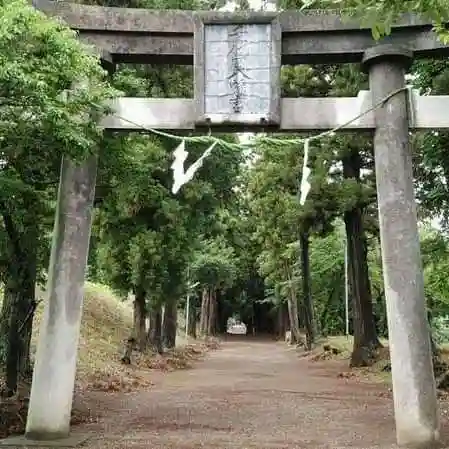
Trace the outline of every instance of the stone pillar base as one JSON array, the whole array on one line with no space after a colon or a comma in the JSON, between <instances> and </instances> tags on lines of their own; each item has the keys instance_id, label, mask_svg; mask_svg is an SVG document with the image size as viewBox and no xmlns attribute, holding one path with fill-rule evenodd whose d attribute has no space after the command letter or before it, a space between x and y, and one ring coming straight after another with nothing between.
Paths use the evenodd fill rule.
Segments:
<instances>
[{"instance_id":1,"label":"stone pillar base","mask_svg":"<svg viewBox=\"0 0 449 449\"><path fill-rule=\"evenodd\" d=\"M13 436L0 440L0 447L25 447L29 448L38 447L44 447L48 448L55 447L65 448L78 447L84 444L91 436L90 434L72 434L67 437L59 439L39 440L35 440L28 438L24 435L17 436Z\"/></svg>"}]
</instances>

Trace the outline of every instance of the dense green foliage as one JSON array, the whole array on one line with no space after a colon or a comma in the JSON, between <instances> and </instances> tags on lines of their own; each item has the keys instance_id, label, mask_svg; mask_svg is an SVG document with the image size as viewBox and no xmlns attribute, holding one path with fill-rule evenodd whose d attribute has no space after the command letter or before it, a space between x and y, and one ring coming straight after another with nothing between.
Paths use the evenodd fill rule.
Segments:
<instances>
[{"instance_id":1,"label":"dense green foliage","mask_svg":"<svg viewBox=\"0 0 449 449\"><path fill-rule=\"evenodd\" d=\"M444 0L338 0L302 0L303 7L308 8L312 8L320 6L324 6L340 10L345 15L349 17L354 16L360 19L364 25L369 26L372 30L373 37L377 40L390 34L392 25L404 14L409 13L415 14L432 23L441 40L446 43L449 42L449 36L446 24L449 19L449 8L448 3Z\"/></svg>"}]
</instances>

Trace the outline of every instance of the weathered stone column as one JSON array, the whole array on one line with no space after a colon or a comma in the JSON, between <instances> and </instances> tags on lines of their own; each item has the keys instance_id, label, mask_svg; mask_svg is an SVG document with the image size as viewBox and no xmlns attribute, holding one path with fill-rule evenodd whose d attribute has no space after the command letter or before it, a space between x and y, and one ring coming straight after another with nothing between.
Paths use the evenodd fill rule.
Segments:
<instances>
[{"instance_id":1,"label":"weathered stone column","mask_svg":"<svg viewBox=\"0 0 449 449\"><path fill-rule=\"evenodd\" d=\"M403 91L394 96L375 112L376 128L374 139L375 161L383 270L387 307L397 441L399 445L409 447L430 448L439 438L439 417L432 363L429 329L425 309L424 287L413 180L411 150L410 152L407 92ZM369 74L373 103L377 103L392 92L405 86L405 72L412 62L412 52L385 43L367 50L362 63Z\"/></svg>"},{"instance_id":2,"label":"weathered stone column","mask_svg":"<svg viewBox=\"0 0 449 449\"><path fill-rule=\"evenodd\" d=\"M36 440L54 440L69 437L70 422L77 357L77 351L81 321L84 284L90 237L92 210L95 191L97 164L97 156L92 156L80 165L76 165L67 158L63 158L60 178L47 289L48 298L45 304L43 319L40 328L26 428L26 438Z\"/></svg>"}]
</instances>

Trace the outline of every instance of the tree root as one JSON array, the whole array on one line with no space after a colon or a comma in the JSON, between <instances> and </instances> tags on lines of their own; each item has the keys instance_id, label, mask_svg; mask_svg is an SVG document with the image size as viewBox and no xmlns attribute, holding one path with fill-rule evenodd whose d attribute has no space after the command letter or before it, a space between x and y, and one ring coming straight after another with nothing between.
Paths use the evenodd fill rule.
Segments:
<instances>
[{"instance_id":1,"label":"tree root","mask_svg":"<svg viewBox=\"0 0 449 449\"><path fill-rule=\"evenodd\" d=\"M436 384L437 389L447 391L449 391L449 364L444 361L439 355L433 355L433 368ZM382 369L382 371L387 372L391 372L391 362L387 362L385 366Z\"/></svg>"},{"instance_id":2,"label":"tree root","mask_svg":"<svg viewBox=\"0 0 449 449\"><path fill-rule=\"evenodd\" d=\"M362 346L354 349L351 355L350 364L350 368L361 367L367 367L371 366L377 361L378 355L377 348L373 345L368 345L366 346Z\"/></svg>"},{"instance_id":3,"label":"tree root","mask_svg":"<svg viewBox=\"0 0 449 449\"><path fill-rule=\"evenodd\" d=\"M326 352L330 353L333 355L338 355L342 353L342 350L336 347L334 347L328 344L324 344L326 345L323 345L323 351Z\"/></svg>"},{"instance_id":4,"label":"tree root","mask_svg":"<svg viewBox=\"0 0 449 449\"><path fill-rule=\"evenodd\" d=\"M370 367L375 363L380 360L389 358L389 353L388 349L383 346L377 338L371 342L353 349L352 354L351 352L350 368L357 367Z\"/></svg>"},{"instance_id":5,"label":"tree root","mask_svg":"<svg viewBox=\"0 0 449 449\"><path fill-rule=\"evenodd\" d=\"M128 365L132 364L131 363L131 358L134 347L136 343L135 337L131 337L126 341L124 349L124 353L121 359L122 363Z\"/></svg>"},{"instance_id":6,"label":"tree root","mask_svg":"<svg viewBox=\"0 0 449 449\"><path fill-rule=\"evenodd\" d=\"M449 391L449 365L438 355L433 355L433 368L437 389Z\"/></svg>"}]
</instances>

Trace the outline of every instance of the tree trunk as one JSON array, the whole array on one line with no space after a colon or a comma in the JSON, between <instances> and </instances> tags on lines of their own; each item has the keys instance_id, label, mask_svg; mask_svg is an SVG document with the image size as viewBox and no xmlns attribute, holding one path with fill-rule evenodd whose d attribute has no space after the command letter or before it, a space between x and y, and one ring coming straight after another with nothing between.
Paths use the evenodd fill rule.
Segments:
<instances>
[{"instance_id":1,"label":"tree trunk","mask_svg":"<svg viewBox=\"0 0 449 449\"><path fill-rule=\"evenodd\" d=\"M281 337L285 334L285 330L283 327L283 319L282 314L283 316L282 309L282 303L278 308L276 312L276 322L275 326L276 326L275 330L275 334L277 338Z\"/></svg>"},{"instance_id":2,"label":"tree trunk","mask_svg":"<svg viewBox=\"0 0 449 449\"><path fill-rule=\"evenodd\" d=\"M144 352L146 348L147 339L146 332L146 318L147 314L146 305L146 294L145 290L141 286L137 286L134 292L135 297L134 302L133 318L134 324L133 335L138 347L140 352Z\"/></svg>"},{"instance_id":3,"label":"tree trunk","mask_svg":"<svg viewBox=\"0 0 449 449\"><path fill-rule=\"evenodd\" d=\"M5 286L4 301L8 304L3 308L9 312L9 316L4 316L4 323L2 331L7 332L0 337L5 343L4 348L6 371L6 392L8 396L13 395L17 389L19 377L30 377L31 372L30 351L30 344L34 311L36 306L35 295L35 269L26 264L31 261L21 258L21 265L15 274L10 273Z\"/></svg>"},{"instance_id":4,"label":"tree trunk","mask_svg":"<svg viewBox=\"0 0 449 449\"><path fill-rule=\"evenodd\" d=\"M30 343L33 317L36 306L35 294L37 251L37 227L33 224L25 223L25 232L20 234L14 224L13 219L4 208L2 212L5 227L8 234L9 244L9 260L0 327L0 341L2 345L2 357L5 367L5 375L6 395L11 397L17 390L19 377L29 377L31 373L30 350Z\"/></svg>"},{"instance_id":5,"label":"tree trunk","mask_svg":"<svg viewBox=\"0 0 449 449\"><path fill-rule=\"evenodd\" d=\"M289 288L289 293L287 301L288 307L289 320L291 335L291 344L302 344L303 342L300 333L299 321L298 312L298 301L292 283L292 279L290 275L287 265L285 268L288 280L290 285Z\"/></svg>"},{"instance_id":6,"label":"tree trunk","mask_svg":"<svg viewBox=\"0 0 449 449\"><path fill-rule=\"evenodd\" d=\"M282 330L281 337L283 340L285 337L285 333L289 328L289 317L288 304L286 303L282 303L281 308L281 326Z\"/></svg>"},{"instance_id":7,"label":"tree trunk","mask_svg":"<svg viewBox=\"0 0 449 449\"><path fill-rule=\"evenodd\" d=\"M302 340L300 334L299 321L298 314L297 301L295 297L290 296L288 299L288 307L289 321L291 333L291 344L301 344Z\"/></svg>"},{"instance_id":8,"label":"tree trunk","mask_svg":"<svg viewBox=\"0 0 449 449\"><path fill-rule=\"evenodd\" d=\"M159 305L152 305L150 312L150 323L148 333L148 342L153 350L161 354L163 353L162 340L162 307Z\"/></svg>"},{"instance_id":9,"label":"tree trunk","mask_svg":"<svg viewBox=\"0 0 449 449\"><path fill-rule=\"evenodd\" d=\"M6 350L6 361L5 384L6 390L5 392L7 397L14 395L17 390L19 377L19 366L20 356L23 351L22 343L19 332L20 324L20 319L17 313L21 300L15 280L12 280L12 282L8 282L5 287L5 295L11 303L11 314L9 318L8 340Z\"/></svg>"},{"instance_id":10,"label":"tree trunk","mask_svg":"<svg viewBox=\"0 0 449 449\"><path fill-rule=\"evenodd\" d=\"M38 303L35 296L36 292L36 266L35 264L30 273L31 278L26 286L24 283L23 288L25 297L24 301L25 301L24 307L28 307L25 317L20 326L19 331L22 341L22 350L19 362L19 372L20 376L26 379L32 379L32 366L30 352L32 333L32 329L34 316Z\"/></svg>"},{"instance_id":11,"label":"tree trunk","mask_svg":"<svg viewBox=\"0 0 449 449\"><path fill-rule=\"evenodd\" d=\"M190 298L189 313L187 331L187 335L192 338L196 339L197 335L196 334L197 318L196 297L192 296Z\"/></svg>"},{"instance_id":12,"label":"tree trunk","mask_svg":"<svg viewBox=\"0 0 449 449\"><path fill-rule=\"evenodd\" d=\"M362 207L360 205L345 213L344 217L348 247L349 277L351 287L353 303L353 323L354 343L350 366L368 366L374 361L374 350L381 346L377 336L373 311L371 290L369 276L367 256L367 247L363 223ZM360 156L358 152L354 152L343 160L344 177L360 180Z\"/></svg>"},{"instance_id":13,"label":"tree trunk","mask_svg":"<svg viewBox=\"0 0 449 449\"><path fill-rule=\"evenodd\" d=\"M251 307L251 319L252 335L255 336L256 336L257 331L256 330L256 315L255 311L254 302L252 302Z\"/></svg>"},{"instance_id":14,"label":"tree trunk","mask_svg":"<svg viewBox=\"0 0 449 449\"><path fill-rule=\"evenodd\" d=\"M224 326L222 328L222 323L226 323L225 322L224 314L225 316L223 301L220 301L221 293L219 290L215 290L214 299L214 324L213 335L220 333Z\"/></svg>"},{"instance_id":15,"label":"tree trunk","mask_svg":"<svg viewBox=\"0 0 449 449\"><path fill-rule=\"evenodd\" d=\"M121 359L122 363L129 365L131 362L132 354L135 343L135 339L134 337L130 337L126 342L123 355Z\"/></svg>"},{"instance_id":16,"label":"tree trunk","mask_svg":"<svg viewBox=\"0 0 449 449\"><path fill-rule=\"evenodd\" d=\"M373 359L373 351L381 346L377 336L374 317L368 269L367 252L366 243L362 226L362 219L360 209L357 209L345 214L345 220L347 231L349 254L349 277L352 288L353 310L353 323L354 345L351 360L351 366L366 366L372 363Z\"/></svg>"},{"instance_id":17,"label":"tree trunk","mask_svg":"<svg viewBox=\"0 0 449 449\"><path fill-rule=\"evenodd\" d=\"M315 335L316 333L315 328L313 304L311 292L311 281L309 253L309 235L305 232L301 232L300 235L301 259L302 277L303 300L304 312L304 326L306 333L306 350L312 350L315 339Z\"/></svg>"},{"instance_id":18,"label":"tree trunk","mask_svg":"<svg viewBox=\"0 0 449 449\"><path fill-rule=\"evenodd\" d=\"M216 314L217 308L216 291L210 287L208 295L209 298L208 303L209 304L208 311L208 315L207 330L206 335L209 336L215 335L216 327Z\"/></svg>"},{"instance_id":19,"label":"tree trunk","mask_svg":"<svg viewBox=\"0 0 449 449\"><path fill-rule=\"evenodd\" d=\"M278 306L277 314L276 327L276 333L277 337L283 340L285 338L285 334L289 327L289 321L288 304L283 303Z\"/></svg>"},{"instance_id":20,"label":"tree trunk","mask_svg":"<svg viewBox=\"0 0 449 449\"><path fill-rule=\"evenodd\" d=\"M165 307L163 319L163 329L162 333L163 337L163 346L168 349L174 348L176 344L177 320L177 301L172 299L171 299L166 303Z\"/></svg>"},{"instance_id":21,"label":"tree trunk","mask_svg":"<svg viewBox=\"0 0 449 449\"><path fill-rule=\"evenodd\" d=\"M2 307L0 319L0 361L3 368L6 366L6 354L8 346L9 331L10 325L10 318L12 315L12 310L14 299L8 294L9 290L6 285L4 289L3 296ZM8 280L5 282L8 283Z\"/></svg>"},{"instance_id":22,"label":"tree trunk","mask_svg":"<svg viewBox=\"0 0 449 449\"><path fill-rule=\"evenodd\" d=\"M208 316L209 304L209 298L208 291L205 287L202 292L201 312L200 319L200 334L205 335L207 331Z\"/></svg>"}]
</instances>

